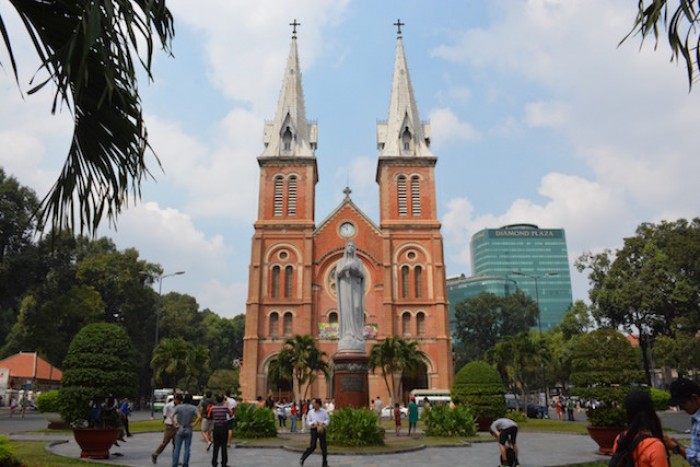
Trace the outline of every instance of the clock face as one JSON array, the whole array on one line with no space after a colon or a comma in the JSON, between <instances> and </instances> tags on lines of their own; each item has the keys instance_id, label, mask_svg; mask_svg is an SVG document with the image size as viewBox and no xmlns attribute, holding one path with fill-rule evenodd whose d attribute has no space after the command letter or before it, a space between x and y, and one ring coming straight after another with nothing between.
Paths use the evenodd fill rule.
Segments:
<instances>
[{"instance_id":1,"label":"clock face","mask_svg":"<svg viewBox=\"0 0 700 467\"><path fill-rule=\"evenodd\" d=\"M342 236L346 238L352 237L355 233L355 227L352 223L348 222L345 222L340 225L339 231Z\"/></svg>"}]
</instances>

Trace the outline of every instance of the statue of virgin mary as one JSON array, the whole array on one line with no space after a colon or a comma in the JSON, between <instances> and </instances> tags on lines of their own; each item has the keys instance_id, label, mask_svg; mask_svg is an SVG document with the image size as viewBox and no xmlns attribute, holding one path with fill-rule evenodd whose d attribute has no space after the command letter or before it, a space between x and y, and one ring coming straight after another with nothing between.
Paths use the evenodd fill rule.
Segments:
<instances>
[{"instance_id":1,"label":"statue of virgin mary","mask_svg":"<svg viewBox=\"0 0 700 467\"><path fill-rule=\"evenodd\" d=\"M338 352L365 352L364 329L364 300L365 278L363 267L361 261L356 255L356 245L351 241L346 243L344 255L336 267L336 285L339 314L339 333Z\"/></svg>"}]
</instances>

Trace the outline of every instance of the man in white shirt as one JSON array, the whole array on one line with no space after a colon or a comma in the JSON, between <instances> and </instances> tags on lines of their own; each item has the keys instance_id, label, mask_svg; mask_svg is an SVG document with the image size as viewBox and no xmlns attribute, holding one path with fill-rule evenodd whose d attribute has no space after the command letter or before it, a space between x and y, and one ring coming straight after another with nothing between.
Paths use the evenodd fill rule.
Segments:
<instances>
[{"instance_id":1,"label":"man in white shirt","mask_svg":"<svg viewBox=\"0 0 700 467\"><path fill-rule=\"evenodd\" d=\"M237 401L232 395L231 391L227 389L225 398L224 403L229 409L229 429L228 433L227 446L230 447L232 446L233 423L235 419L235 414L237 406Z\"/></svg>"},{"instance_id":2,"label":"man in white shirt","mask_svg":"<svg viewBox=\"0 0 700 467\"><path fill-rule=\"evenodd\" d=\"M156 464L158 455L160 455L167 445L172 442L174 447L174 439L178 429L173 424L172 418L176 406L182 402L182 395L177 393L174 398L163 407L164 429L163 439L161 443L151 456L153 464Z\"/></svg>"},{"instance_id":3,"label":"man in white shirt","mask_svg":"<svg viewBox=\"0 0 700 467\"><path fill-rule=\"evenodd\" d=\"M317 441L320 441L323 461L323 467L328 467L327 458L326 427L330 424L330 418L327 411L322 406L322 402L320 398L316 398L313 403L313 409L308 412L307 417L307 422L310 428L311 439L310 444L303 454L300 460L300 465L304 465L305 459L315 451L317 445Z\"/></svg>"}]
</instances>

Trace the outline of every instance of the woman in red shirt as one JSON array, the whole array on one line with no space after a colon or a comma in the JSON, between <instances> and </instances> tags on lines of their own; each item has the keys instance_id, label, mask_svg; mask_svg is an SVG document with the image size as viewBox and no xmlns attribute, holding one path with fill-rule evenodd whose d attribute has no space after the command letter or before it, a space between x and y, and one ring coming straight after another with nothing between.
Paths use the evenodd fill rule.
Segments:
<instances>
[{"instance_id":1,"label":"woman in red shirt","mask_svg":"<svg viewBox=\"0 0 700 467\"><path fill-rule=\"evenodd\" d=\"M669 467L668 453L666 449L661 423L654 409L650 394L644 391L633 391L625 398L625 407L629 429L617 436L613 450L613 456L620 449L631 450L632 458L636 467Z\"/></svg>"}]
</instances>

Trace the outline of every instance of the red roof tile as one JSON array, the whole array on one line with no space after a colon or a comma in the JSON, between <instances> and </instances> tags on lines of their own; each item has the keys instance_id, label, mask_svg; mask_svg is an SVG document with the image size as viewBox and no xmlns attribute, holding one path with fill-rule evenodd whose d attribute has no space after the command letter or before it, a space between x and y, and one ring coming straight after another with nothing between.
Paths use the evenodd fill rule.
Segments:
<instances>
[{"instance_id":1,"label":"red roof tile","mask_svg":"<svg viewBox=\"0 0 700 467\"><path fill-rule=\"evenodd\" d=\"M10 368L10 377L17 378L40 379L45 380L60 381L62 377L62 371L51 365L46 361L40 357L34 352L21 352L0 361L0 368Z\"/></svg>"}]
</instances>

